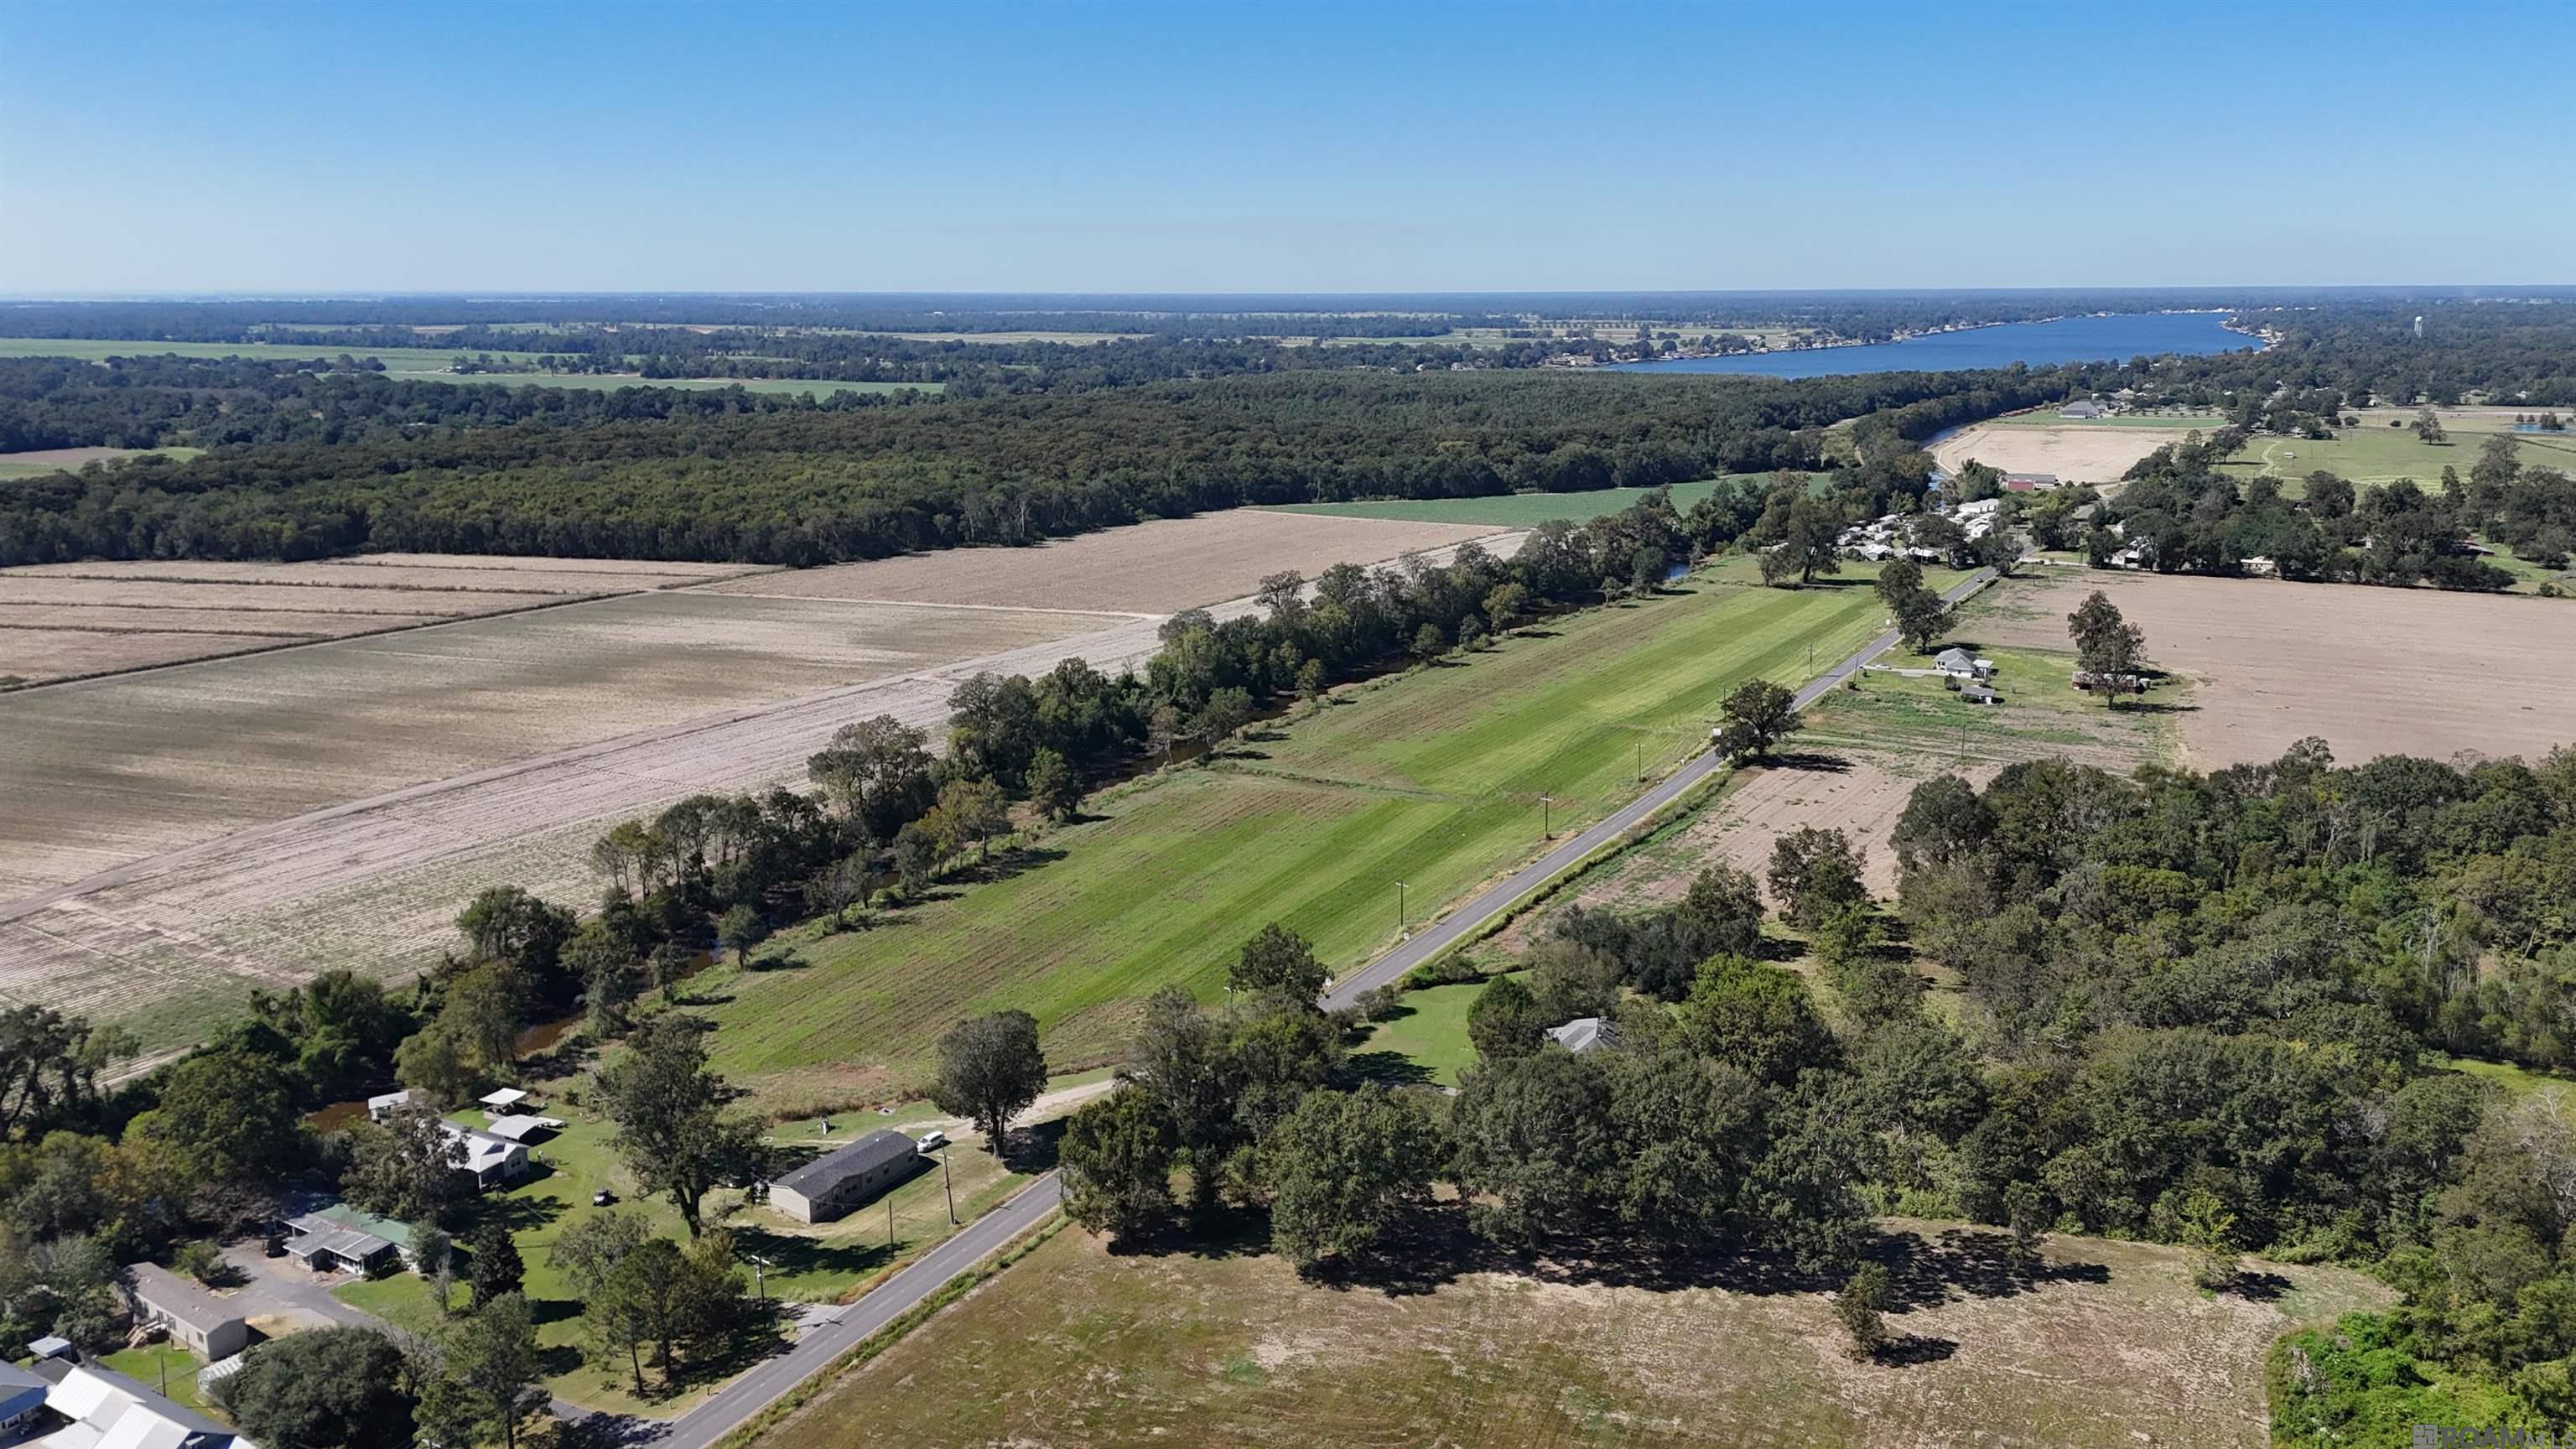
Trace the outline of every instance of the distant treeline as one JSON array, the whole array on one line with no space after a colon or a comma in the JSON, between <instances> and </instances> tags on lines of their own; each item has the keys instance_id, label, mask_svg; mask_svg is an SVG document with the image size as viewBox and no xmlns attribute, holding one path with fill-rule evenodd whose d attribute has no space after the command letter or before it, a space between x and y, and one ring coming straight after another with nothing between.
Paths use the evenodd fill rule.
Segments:
<instances>
[{"instance_id":1,"label":"distant treeline","mask_svg":"<svg viewBox=\"0 0 2576 1449\"><path fill-rule=\"evenodd\" d=\"M648 393L646 416L554 425L551 415L480 429L377 427L213 454L187 464L58 475L19 483L0 496L0 564L108 558L305 558L374 549L817 563L971 544L1017 544L1134 521L1234 506L1375 497L1434 498L1655 486L1720 474L1823 467L1827 424L1875 415L1863 435L1918 437L1951 420L2050 401L2067 386L2057 375L1901 374L1798 380L1306 372L929 406L715 408Z\"/></svg>"}]
</instances>

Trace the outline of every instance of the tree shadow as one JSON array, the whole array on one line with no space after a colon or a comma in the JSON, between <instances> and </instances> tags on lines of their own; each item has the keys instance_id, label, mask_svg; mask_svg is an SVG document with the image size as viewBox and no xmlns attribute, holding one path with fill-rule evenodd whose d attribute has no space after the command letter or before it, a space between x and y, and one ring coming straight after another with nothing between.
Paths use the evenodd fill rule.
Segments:
<instances>
[{"instance_id":1,"label":"tree shadow","mask_svg":"<svg viewBox=\"0 0 2576 1449\"><path fill-rule=\"evenodd\" d=\"M2240 1271L2221 1292L2234 1296L2260 1302L2276 1302L2295 1287L2294 1283L2283 1275L2267 1271Z\"/></svg>"},{"instance_id":2,"label":"tree shadow","mask_svg":"<svg viewBox=\"0 0 2576 1449\"><path fill-rule=\"evenodd\" d=\"M754 957L742 968L747 972L755 974L802 971L811 967L812 963L795 950L787 949L772 955Z\"/></svg>"},{"instance_id":3,"label":"tree shadow","mask_svg":"<svg viewBox=\"0 0 2576 1449\"><path fill-rule=\"evenodd\" d=\"M2009 1233L1995 1228L1946 1228L1929 1241L1910 1231L1882 1232L1866 1254L1889 1269L1892 1285L1891 1308L1898 1313L1948 1302L1954 1292L1989 1299L2017 1296L2052 1282L2107 1283L2109 1270L2098 1263L2050 1263L2043 1257L2018 1253Z\"/></svg>"},{"instance_id":4,"label":"tree shadow","mask_svg":"<svg viewBox=\"0 0 2576 1449\"><path fill-rule=\"evenodd\" d=\"M496 1221L515 1234L536 1230L552 1224L563 1215L566 1206L552 1198L515 1192L505 1195L488 1196L477 1200L469 1216L476 1227ZM522 1188L551 1178L555 1171L550 1164L538 1162L513 1186Z\"/></svg>"},{"instance_id":5,"label":"tree shadow","mask_svg":"<svg viewBox=\"0 0 2576 1449\"><path fill-rule=\"evenodd\" d=\"M1347 1058L1348 1066L1361 1078L1390 1085L1422 1085L1430 1083L1434 1077L1431 1070L1420 1063L1393 1051L1381 1050L1354 1054Z\"/></svg>"},{"instance_id":6,"label":"tree shadow","mask_svg":"<svg viewBox=\"0 0 2576 1449\"><path fill-rule=\"evenodd\" d=\"M1006 851L987 861L981 861L950 873L949 879L979 884L999 883L1068 858L1069 852L1059 847L1029 845Z\"/></svg>"},{"instance_id":7,"label":"tree shadow","mask_svg":"<svg viewBox=\"0 0 2576 1449\"><path fill-rule=\"evenodd\" d=\"M1891 1367L1909 1367L1946 1360L1955 1355L1959 1346L1955 1340L1909 1334L1893 1340L1871 1355L1871 1360L1878 1364Z\"/></svg>"},{"instance_id":8,"label":"tree shadow","mask_svg":"<svg viewBox=\"0 0 2576 1449\"><path fill-rule=\"evenodd\" d=\"M555 1299L529 1299L528 1304L531 1321L540 1326L580 1317L584 1305L574 1301Z\"/></svg>"},{"instance_id":9,"label":"tree shadow","mask_svg":"<svg viewBox=\"0 0 2576 1449\"><path fill-rule=\"evenodd\" d=\"M1840 774L1849 772L1854 766L1846 757L1815 751L1780 751L1772 753L1767 762L1771 767L1806 772Z\"/></svg>"},{"instance_id":10,"label":"tree shadow","mask_svg":"<svg viewBox=\"0 0 2576 1449\"><path fill-rule=\"evenodd\" d=\"M1065 1118L1058 1118L1045 1122L1013 1127L1000 1154L1001 1160L1014 1172L1036 1174L1053 1170L1057 1163L1060 1145L1066 1126Z\"/></svg>"},{"instance_id":11,"label":"tree shadow","mask_svg":"<svg viewBox=\"0 0 2576 1449\"><path fill-rule=\"evenodd\" d=\"M1533 627L1511 630L1512 637L1535 639L1551 639L1560 637L1559 631Z\"/></svg>"},{"instance_id":12,"label":"tree shadow","mask_svg":"<svg viewBox=\"0 0 2576 1449\"><path fill-rule=\"evenodd\" d=\"M893 1252L884 1242L824 1242L808 1237L780 1233L758 1226L734 1226L737 1259L760 1258L765 1275L829 1274L847 1276L861 1282L884 1268ZM867 1211L864 1205L850 1215L855 1218Z\"/></svg>"}]
</instances>

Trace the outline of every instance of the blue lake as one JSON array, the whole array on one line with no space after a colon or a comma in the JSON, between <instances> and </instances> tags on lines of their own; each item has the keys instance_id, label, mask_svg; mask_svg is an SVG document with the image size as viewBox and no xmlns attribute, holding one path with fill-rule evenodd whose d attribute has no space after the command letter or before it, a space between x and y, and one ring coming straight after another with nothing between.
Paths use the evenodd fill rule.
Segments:
<instances>
[{"instance_id":1,"label":"blue lake","mask_svg":"<svg viewBox=\"0 0 2576 1449\"><path fill-rule=\"evenodd\" d=\"M2159 313L2077 317L2037 323L2004 324L1889 343L1713 358L1671 360L1621 365L1615 370L1668 373L1729 373L1792 378L1893 371L1949 371L2111 360L2158 354L2205 355L2254 347L2255 339L2224 329L2225 313Z\"/></svg>"}]
</instances>

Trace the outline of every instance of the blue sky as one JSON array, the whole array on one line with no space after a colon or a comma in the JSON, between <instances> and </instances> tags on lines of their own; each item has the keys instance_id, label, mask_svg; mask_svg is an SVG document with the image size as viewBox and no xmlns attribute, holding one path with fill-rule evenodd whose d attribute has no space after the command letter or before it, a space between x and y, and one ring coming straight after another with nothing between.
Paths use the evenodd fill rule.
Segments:
<instances>
[{"instance_id":1,"label":"blue sky","mask_svg":"<svg viewBox=\"0 0 2576 1449\"><path fill-rule=\"evenodd\" d=\"M1527 290L2576 281L2576 93L2567 77L2576 5L2075 4L1260 4L133 4L0 0L0 294L217 290Z\"/></svg>"}]
</instances>

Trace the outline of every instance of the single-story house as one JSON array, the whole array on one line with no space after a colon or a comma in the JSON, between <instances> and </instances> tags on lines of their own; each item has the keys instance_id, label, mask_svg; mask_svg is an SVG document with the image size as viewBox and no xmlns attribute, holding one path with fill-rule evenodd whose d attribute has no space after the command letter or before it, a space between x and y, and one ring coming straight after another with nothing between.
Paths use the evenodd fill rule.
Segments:
<instances>
[{"instance_id":1,"label":"single-story house","mask_svg":"<svg viewBox=\"0 0 2576 1449\"><path fill-rule=\"evenodd\" d=\"M481 1106L497 1111L507 1110L527 1100L531 1094L523 1090L514 1088L501 1088L487 1094L478 1100Z\"/></svg>"},{"instance_id":2,"label":"single-story house","mask_svg":"<svg viewBox=\"0 0 2576 1449\"><path fill-rule=\"evenodd\" d=\"M1979 657L1962 648L1952 647L1936 654L1934 663L1936 672L1947 677L1965 680L1982 680L1993 673L1995 665L1992 660Z\"/></svg>"},{"instance_id":3,"label":"single-story house","mask_svg":"<svg viewBox=\"0 0 2576 1449\"><path fill-rule=\"evenodd\" d=\"M2147 544L2129 545L2109 555L2109 561L2112 566L2124 569L2139 570L2149 567L2153 551Z\"/></svg>"},{"instance_id":4,"label":"single-story house","mask_svg":"<svg viewBox=\"0 0 2576 1449\"><path fill-rule=\"evenodd\" d=\"M488 1130L490 1134L524 1145L532 1135L561 1132L567 1124L562 1120L544 1116L522 1114L494 1116L489 1121Z\"/></svg>"},{"instance_id":5,"label":"single-story house","mask_svg":"<svg viewBox=\"0 0 2576 1449\"><path fill-rule=\"evenodd\" d=\"M464 1146L464 1160L459 1166L473 1176L478 1187L486 1190L515 1181L526 1173L529 1162L527 1149L519 1143L443 1117L440 1125L450 1141Z\"/></svg>"},{"instance_id":6,"label":"single-story house","mask_svg":"<svg viewBox=\"0 0 2576 1449\"><path fill-rule=\"evenodd\" d=\"M398 1255L407 1260L410 1253L410 1230L407 1225L368 1214L344 1204L333 1204L288 1220L285 1225L292 1235L284 1245L288 1253L315 1271L374 1272L387 1266Z\"/></svg>"},{"instance_id":7,"label":"single-story house","mask_svg":"<svg viewBox=\"0 0 2576 1449\"><path fill-rule=\"evenodd\" d=\"M236 1432L180 1405L126 1376L92 1366L62 1363L63 1374L48 1387L45 1407L71 1422L31 1442L40 1449L227 1449L237 1441Z\"/></svg>"},{"instance_id":8,"label":"single-story house","mask_svg":"<svg viewBox=\"0 0 2576 1449\"><path fill-rule=\"evenodd\" d=\"M384 1122L396 1112L410 1106L413 1100L412 1091L405 1089L368 1098L366 1104L370 1120L380 1123Z\"/></svg>"},{"instance_id":9,"label":"single-story house","mask_svg":"<svg viewBox=\"0 0 2576 1449\"><path fill-rule=\"evenodd\" d=\"M2001 507L2001 500L1997 498L1988 498L1960 504L1955 511L1955 515L1959 520L1964 521L1994 514Z\"/></svg>"},{"instance_id":10,"label":"single-story house","mask_svg":"<svg viewBox=\"0 0 2576 1449\"><path fill-rule=\"evenodd\" d=\"M815 1223L837 1220L921 1169L923 1159L914 1140L903 1132L882 1128L801 1166L769 1183L769 1201L777 1210L798 1222Z\"/></svg>"},{"instance_id":11,"label":"single-story house","mask_svg":"<svg viewBox=\"0 0 2576 1449\"><path fill-rule=\"evenodd\" d=\"M2001 703L2002 695L1984 683L1971 681L1963 684L1958 692L1964 701L1973 705L1994 705Z\"/></svg>"},{"instance_id":12,"label":"single-story house","mask_svg":"<svg viewBox=\"0 0 2576 1449\"><path fill-rule=\"evenodd\" d=\"M1615 1025L1598 1017L1585 1017L1574 1019L1558 1026L1547 1029L1548 1036L1571 1053L1584 1054L1614 1043L1616 1036Z\"/></svg>"},{"instance_id":13,"label":"single-story house","mask_svg":"<svg viewBox=\"0 0 2576 1449\"><path fill-rule=\"evenodd\" d=\"M227 1302L192 1280L150 1263L136 1263L125 1268L120 1283L121 1293L136 1323L164 1327L172 1340L210 1362L230 1357L249 1345L249 1329L245 1319Z\"/></svg>"},{"instance_id":14,"label":"single-story house","mask_svg":"<svg viewBox=\"0 0 2576 1449\"><path fill-rule=\"evenodd\" d=\"M2278 565L2274 559L2262 556L2244 558L2241 563L2244 570L2249 576L2260 577L2273 577L2278 575Z\"/></svg>"},{"instance_id":15,"label":"single-story house","mask_svg":"<svg viewBox=\"0 0 2576 1449\"><path fill-rule=\"evenodd\" d=\"M2111 416L2112 409L2101 403L2089 400L2080 400L2063 405L2056 414L2062 419L2096 419Z\"/></svg>"},{"instance_id":16,"label":"single-story house","mask_svg":"<svg viewBox=\"0 0 2576 1449\"><path fill-rule=\"evenodd\" d=\"M12 1435L45 1407L50 1386L43 1379L11 1363L0 1362L0 1435Z\"/></svg>"}]
</instances>

